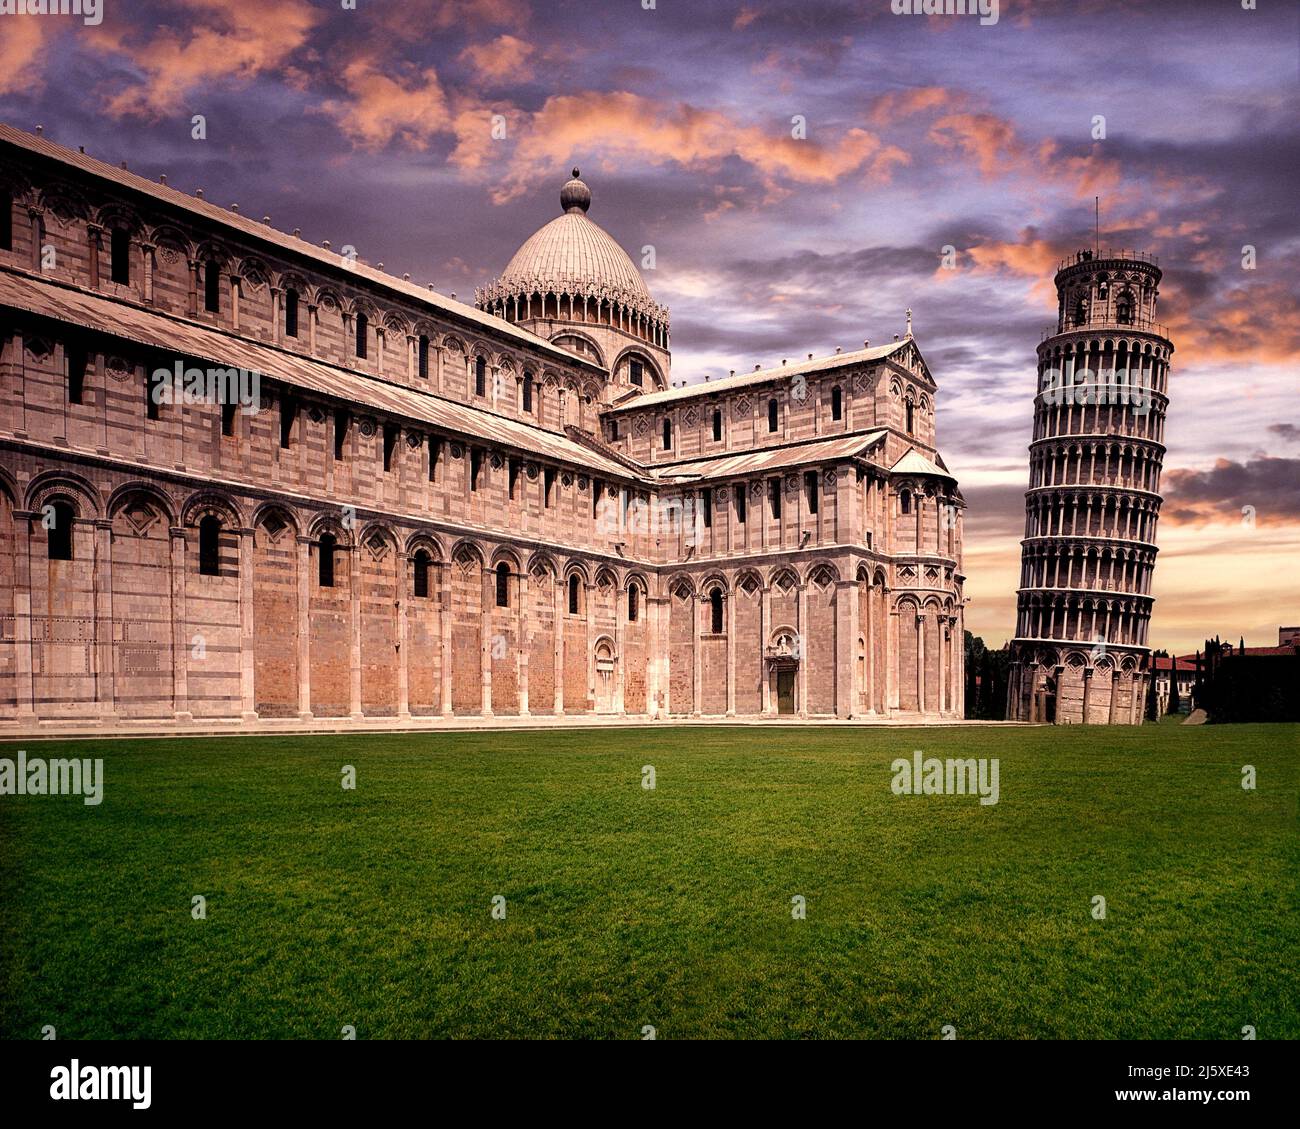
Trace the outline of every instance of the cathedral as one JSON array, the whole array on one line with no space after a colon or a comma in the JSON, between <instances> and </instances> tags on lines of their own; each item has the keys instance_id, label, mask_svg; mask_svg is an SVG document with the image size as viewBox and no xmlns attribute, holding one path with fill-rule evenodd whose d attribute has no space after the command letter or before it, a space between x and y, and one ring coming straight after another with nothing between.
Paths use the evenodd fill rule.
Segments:
<instances>
[{"instance_id":1,"label":"cathedral","mask_svg":"<svg viewBox=\"0 0 1300 1129\"><path fill-rule=\"evenodd\" d=\"M0 733L142 725L179 729L447 724L450 718L762 718L939 721L963 716L963 499L935 444L936 384L910 330L892 340L695 383L672 377L670 319L627 254L592 217L592 194L576 170L560 192L560 214L527 239L471 306L259 219L0 124Z\"/></svg>"}]
</instances>

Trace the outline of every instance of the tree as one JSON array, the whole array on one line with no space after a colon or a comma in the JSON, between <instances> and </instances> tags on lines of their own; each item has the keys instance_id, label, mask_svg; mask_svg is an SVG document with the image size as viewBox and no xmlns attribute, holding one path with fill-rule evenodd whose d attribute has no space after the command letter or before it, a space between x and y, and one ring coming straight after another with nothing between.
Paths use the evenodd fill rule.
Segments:
<instances>
[{"instance_id":1,"label":"tree","mask_svg":"<svg viewBox=\"0 0 1300 1129\"><path fill-rule=\"evenodd\" d=\"M1180 712L1181 702L1178 686L1178 674L1177 657L1171 659L1170 686L1166 712L1172 714Z\"/></svg>"}]
</instances>

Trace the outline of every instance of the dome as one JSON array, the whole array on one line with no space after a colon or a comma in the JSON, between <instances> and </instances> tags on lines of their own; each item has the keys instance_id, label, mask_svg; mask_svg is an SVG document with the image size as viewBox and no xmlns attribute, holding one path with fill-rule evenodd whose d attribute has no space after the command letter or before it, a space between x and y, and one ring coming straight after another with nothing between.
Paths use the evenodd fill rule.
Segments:
<instances>
[{"instance_id":1,"label":"dome","mask_svg":"<svg viewBox=\"0 0 1300 1129\"><path fill-rule=\"evenodd\" d=\"M608 233L586 216L592 194L573 169L574 177L562 187L561 200L564 213L546 224L525 241L509 262L494 286L499 292L511 294L552 291L612 298L648 308L655 308L648 289L629 256Z\"/></svg>"}]
</instances>

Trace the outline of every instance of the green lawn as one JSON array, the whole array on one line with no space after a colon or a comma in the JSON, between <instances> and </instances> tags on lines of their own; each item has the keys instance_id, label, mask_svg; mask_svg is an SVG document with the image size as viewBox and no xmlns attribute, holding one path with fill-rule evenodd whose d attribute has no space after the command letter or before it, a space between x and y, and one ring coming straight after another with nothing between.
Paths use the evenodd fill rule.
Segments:
<instances>
[{"instance_id":1,"label":"green lawn","mask_svg":"<svg viewBox=\"0 0 1300 1129\"><path fill-rule=\"evenodd\" d=\"M350 1023L360 1038L479 1036L637 1038L647 1023L662 1037L937 1037L946 1023L962 1038L1237 1038L1248 1023L1265 1039L1300 1038L1297 784L1300 726L1021 729L663 728L461 734L28 743L28 756L104 757L105 801L90 808L74 797L0 797L0 1036L34 1038L50 1023L61 1037L334 1038ZM960 796L894 796L888 764L917 748L927 755L1000 758L1000 802L994 807ZM1257 766L1258 790L1242 790L1241 765ZM342 765L357 766L357 790L340 788ZM194 894L207 896L208 920L191 918ZM792 895L807 898L807 920L791 918ZM641 788L644 764L656 768L656 790ZM1106 920L1092 918L1093 895L1107 899ZM505 921L490 916L493 896L506 898Z\"/></svg>"}]
</instances>

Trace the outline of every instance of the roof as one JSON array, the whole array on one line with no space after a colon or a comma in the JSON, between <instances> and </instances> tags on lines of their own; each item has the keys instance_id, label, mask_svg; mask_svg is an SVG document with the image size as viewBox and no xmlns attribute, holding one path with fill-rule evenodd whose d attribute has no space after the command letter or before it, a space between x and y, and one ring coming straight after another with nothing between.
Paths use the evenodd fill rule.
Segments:
<instances>
[{"instance_id":1,"label":"roof","mask_svg":"<svg viewBox=\"0 0 1300 1129\"><path fill-rule=\"evenodd\" d=\"M295 387L320 393L360 406L429 424L468 438L479 438L624 480L646 481L619 462L559 434L469 405L410 388L177 318L38 278L0 269L0 305L52 318L188 358L207 361L217 366L242 368Z\"/></svg>"},{"instance_id":2,"label":"roof","mask_svg":"<svg viewBox=\"0 0 1300 1129\"><path fill-rule=\"evenodd\" d=\"M583 366L605 371L589 358L583 358L509 322L464 303L379 270L357 259L345 268L343 257L258 221L166 186L0 122L0 141L79 170L229 228L259 242L330 268L335 278L350 275L393 292L425 308L472 325L481 330Z\"/></svg>"},{"instance_id":3,"label":"roof","mask_svg":"<svg viewBox=\"0 0 1300 1129\"><path fill-rule=\"evenodd\" d=\"M915 448L910 448L890 469L891 474L903 475L910 474L930 475L949 479L956 482L954 476L919 453Z\"/></svg>"},{"instance_id":4,"label":"roof","mask_svg":"<svg viewBox=\"0 0 1300 1129\"><path fill-rule=\"evenodd\" d=\"M649 291L628 255L606 231L580 212L570 212L553 219L528 238L510 260L499 279L500 285L514 292L548 291L595 294L605 290L618 294L624 293L647 302L651 300Z\"/></svg>"},{"instance_id":5,"label":"roof","mask_svg":"<svg viewBox=\"0 0 1300 1129\"><path fill-rule=\"evenodd\" d=\"M792 466L858 457L882 441L888 432L881 429L826 440L754 450L651 468L656 477L667 482L686 480L711 479L750 474Z\"/></svg>"},{"instance_id":6,"label":"roof","mask_svg":"<svg viewBox=\"0 0 1300 1129\"><path fill-rule=\"evenodd\" d=\"M880 360L911 344L911 337L888 344L845 353L837 353L818 359L754 371L739 375L646 394L610 408L611 412L641 409L699 395L733 391L737 389L779 379L788 379L801 374L809 374L852 364Z\"/></svg>"}]
</instances>

